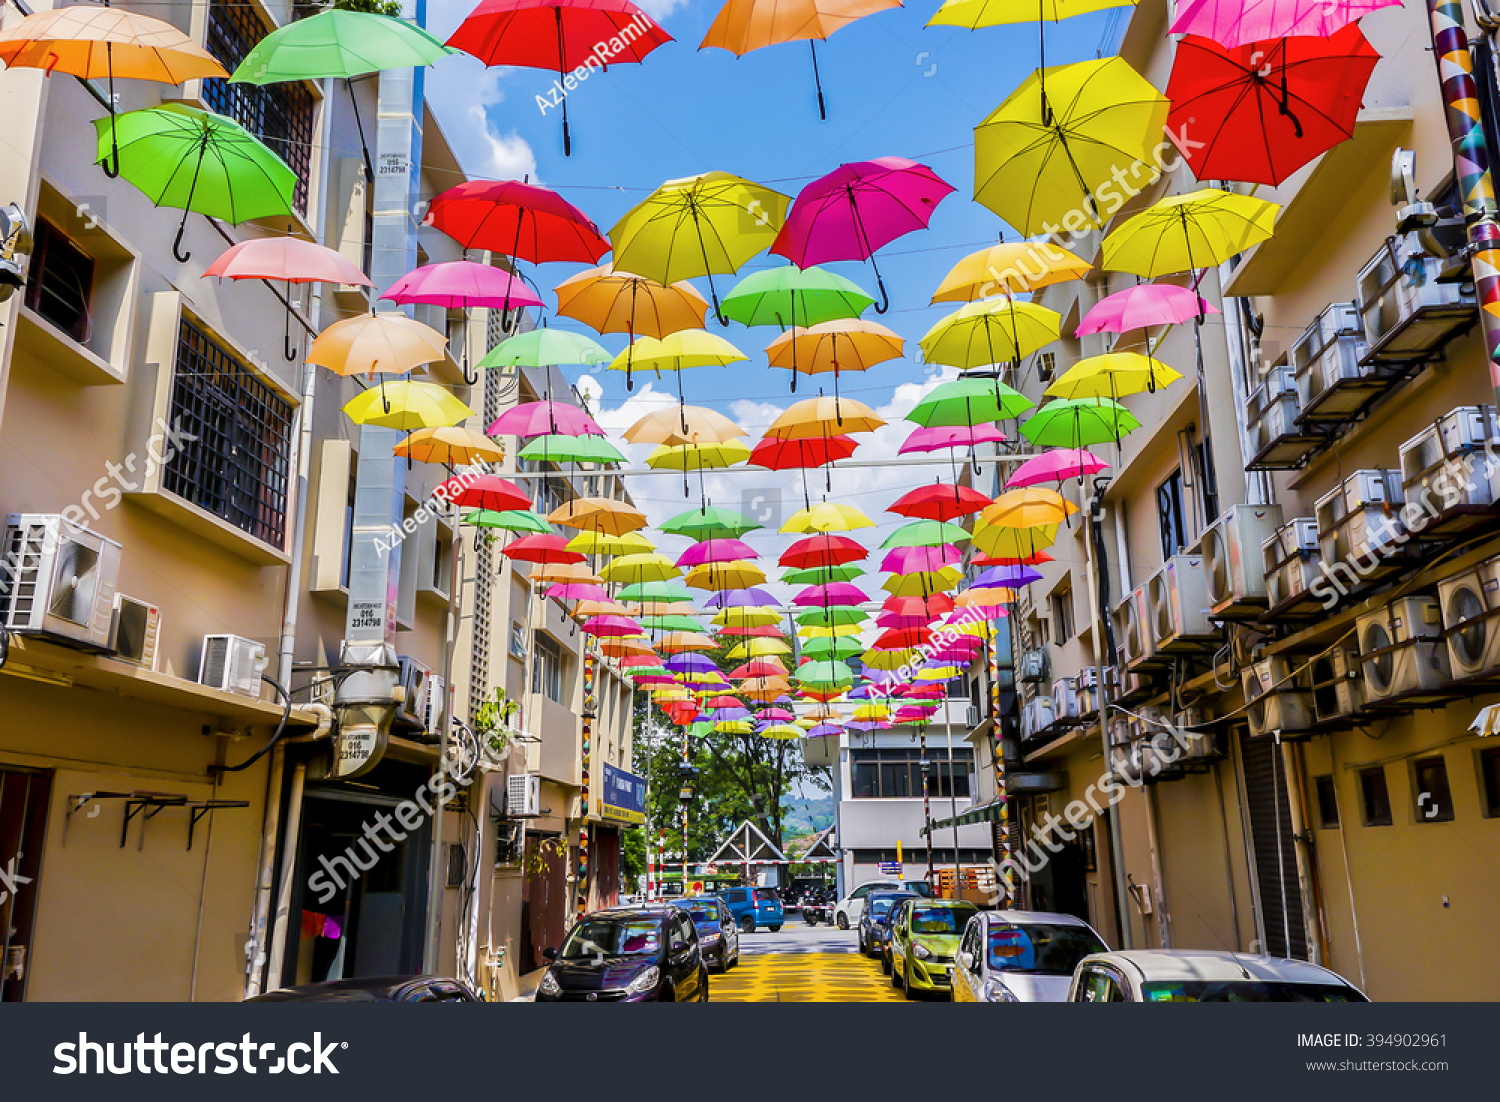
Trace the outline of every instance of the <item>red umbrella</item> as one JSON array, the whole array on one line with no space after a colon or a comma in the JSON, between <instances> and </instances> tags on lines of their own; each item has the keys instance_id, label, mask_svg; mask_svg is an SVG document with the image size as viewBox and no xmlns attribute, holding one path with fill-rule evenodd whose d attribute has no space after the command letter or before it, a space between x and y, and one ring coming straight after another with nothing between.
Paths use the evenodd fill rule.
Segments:
<instances>
[{"instance_id":1,"label":"red umbrella","mask_svg":"<svg viewBox=\"0 0 1500 1102\"><path fill-rule=\"evenodd\" d=\"M996 557L984 555L976 555L971 561L973 565L982 568L996 566L1035 565L1055 561L1052 556L1044 551L1037 551L1030 555L1019 557Z\"/></svg>"},{"instance_id":2,"label":"red umbrella","mask_svg":"<svg viewBox=\"0 0 1500 1102\"><path fill-rule=\"evenodd\" d=\"M570 73L591 62L591 68L641 60L655 48L673 39L642 10L628 0L483 0L448 39L447 44L472 54L491 66L520 66L555 71L559 76L551 105L561 107L565 156L571 153L564 84Z\"/></svg>"},{"instance_id":3,"label":"red umbrella","mask_svg":"<svg viewBox=\"0 0 1500 1102\"><path fill-rule=\"evenodd\" d=\"M533 563L580 563L586 561L586 555L566 550L566 541L560 535L548 534L531 534L514 541L501 550L503 555L516 560Z\"/></svg>"},{"instance_id":4,"label":"red umbrella","mask_svg":"<svg viewBox=\"0 0 1500 1102\"><path fill-rule=\"evenodd\" d=\"M463 474L449 478L435 489L433 495L462 508L475 508L496 511L529 510L532 506L531 498L513 482L495 475L481 475Z\"/></svg>"},{"instance_id":5,"label":"red umbrella","mask_svg":"<svg viewBox=\"0 0 1500 1102\"><path fill-rule=\"evenodd\" d=\"M878 248L904 234L926 228L939 201L955 190L926 166L904 158L892 156L845 164L801 189L769 251L786 257L800 268L835 260L870 260L883 299L874 309L883 315L889 307L889 298L872 255Z\"/></svg>"},{"instance_id":6,"label":"red umbrella","mask_svg":"<svg viewBox=\"0 0 1500 1102\"><path fill-rule=\"evenodd\" d=\"M887 511L900 515L946 522L956 517L974 513L992 503L992 499L977 490L964 486L939 483L921 487L902 496Z\"/></svg>"},{"instance_id":7,"label":"red umbrella","mask_svg":"<svg viewBox=\"0 0 1500 1102\"><path fill-rule=\"evenodd\" d=\"M866 558L869 552L853 538L824 533L804 538L793 543L779 558L778 565L798 569L813 567L841 565Z\"/></svg>"},{"instance_id":8,"label":"red umbrella","mask_svg":"<svg viewBox=\"0 0 1500 1102\"><path fill-rule=\"evenodd\" d=\"M913 620L927 621L945 615L955 608L953 599L946 594L939 593L927 597L891 595L881 605L883 614L890 614Z\"/></svg>"},{"instance_id":9,"label":"red umbrella","mask_svg":"<svg viewBox=\"0 0 1500 1102\"><path fill-rule=\"evenodd\" d=\"M778 659L773 656L757 658L737 667L729 675L734 679L785 676L787 672L785 665Z\"/></svg>"},{"instance_id":10,"label":"red umbrella","mask_svg":"<svg viewBox=\"0 0 1500 1102\"><path fill-rule=\"evenodd\" d=\"M1379 56L1354 23L1329 37L1305 36L1264 40L1229 49L1208 38L1188 35L1179 42L1166 93L1172 102L1167 128L1198 180L1222 179L1275 186L1329 148L1351 137L1365 88Z\"/></svg>"},{"instance_id":11,"label":"red umbrella","mask_svg":"<svg viewBox=\"0 0 1500 1102\"><path fill-rule=\"evenodd\" d=\"M430 204L423 224L435 227L466 248L483 249L535 263L558 262L594 263L611 248L592 221L579 209L548 188L514 181L467 181L440 193Z\"/></svg>"},{"instance_id":12,"label":"red umbrella","mask_svg":"<svg viewBox=\"0 0 1500 1102\"><path fill-rule=\"evenodd\" d=\"M932 631L930 625L906 628L885 630L874 642L871 649L884 650L896 650L919 646L926 642Z\"/></svg>"},{"instance_id":13,"label":"red umbrella","mask_svg":"<svg viewBox=\"0 0 1500 1102\"><path fill-rule=\"evenodd\" d=\"M767 436L755 445L748 461L748 466L758 466L770 470L802 469L805 504L811 507L805 471L810 468L821 467L852 455L859 444L851 437L846 435L833 435L788 440ZM831 490L831 478L825 482Z\"/></svg>"}]
</instances>

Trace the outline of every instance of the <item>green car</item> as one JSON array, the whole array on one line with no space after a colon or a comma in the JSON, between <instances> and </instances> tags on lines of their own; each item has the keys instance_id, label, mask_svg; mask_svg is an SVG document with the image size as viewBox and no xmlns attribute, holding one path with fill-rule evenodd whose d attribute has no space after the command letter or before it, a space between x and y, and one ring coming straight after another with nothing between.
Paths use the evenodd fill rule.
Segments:
<instances>
[{"instance_id":1,"label":"green car","mask_svg":"<svg viewBox=\"0 0 1500 1102\"><path fill-rule=\"evenodd\" d=\"M913 898L900 901L891 919L891 932L885 951L884 965L893 985L902 989L907 998L914 998L918 992L935 991L950 992L952 981L949 968L954 959L961 934L971 917L978 913L978 908L971 903L942 899Z\"/></svg>"}]
</instances>

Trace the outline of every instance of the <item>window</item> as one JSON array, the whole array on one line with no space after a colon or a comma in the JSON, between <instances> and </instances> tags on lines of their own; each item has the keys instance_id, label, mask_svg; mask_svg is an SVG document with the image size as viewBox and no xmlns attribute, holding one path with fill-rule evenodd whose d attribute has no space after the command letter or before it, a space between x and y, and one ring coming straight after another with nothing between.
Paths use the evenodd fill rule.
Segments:
<instances>
[{"instance_id":1,"label":"window","mask_svg":"<svg viewBox=\"0 0 1500 1102\"><path fill-rule=\"evenodd\" d=\"M91 333L90 306L94 284L95 264L93 258L47 220L38 218L25 297L25 306L80 344L88 343Z\"/></svg>"},{"instance_id":2,"label":"window","mask_svg":"<svg viewBox=\"0 0 1500 1102\"><path fill-rule=\"evenodd\" d=\"M1454 818L1454 810L1451 797L1445 759L1441 754L1416 760L1413 764L1413 795L1416 823L1452 822Z\"/></svg>"},{"instance_id":3,"label":"window","mask_svg":"<svg viewBox=\"0 0 1500 1102\"><path fill-rule=\"evenodd\" d=\"M1186 545L1182 497L1182 477L1179 469L1157 488L1156 495L1160 536L1163 560L1177 553Z\"/></svg>"},{"instance_id":4,"label":"window","mask_svg":"<svg viewBox=\"0 0 1500 1102\"><path fill-rule=\"evenodd\" d=\"M1050 599L1053 642L1061 644L1074 636L1074 621L1073 596L1070 587L1051 594Z\"/></svg>"},{"instance_id":5,"label":"window","mask_svg":"<svg viewBox=\"0 0 1500 1102\"><path fill-rule=\"evenodd\" d=\"M1200 475L1199 479L1200 495L1203 508L1202 516L1210 522L1219 516L1219 506L1215 481L1216 475L1210 476L1209 472L1213 470L1212 461L1211 440L1205 437L1196 447Z\"/></svg>"},{"instance_id":6,"label":"window","mask_svg":"<svg viewBox=\"0 0 1500 1102\"><path fill-rule=\"evenodd\" d=\"M1038 382L1051 382L1055 372L1055 352L1037 352L1036 365Z\"/></svg>"},{"instance_id":7,"label":"window","mask_svg":"<svg viewBox=\"0 0 1500 1102\"><path fill-rule=\"evenodd\" d=\"M203 82L203 97L210 109L233 119L267 144L297 175L293 202L298 211L306 212L314 110L312 93L306 82L287 82L260 86L209 78ZM210 0L205 46L231 73L269 30L252 4L227 0Z\"/></svg>"},{"instance_id":8,"label":"window","mask_svg":"<svg viewBox=\"0 0 1500 1102\"><path fill-rule=\"evenodd\" d=\"M1374 767L1360 771L1359 778L1363 817L1363 826L1383 826L1392 825L1393 820L1386 779L1383 767Z\"/></svg>"},{"instance_id":9,"label":"window","mask_svg":"<svg viewBox=\"0 0 1500 1102\"><path fill-rule=\"evenodd\" d=\"M181 320L168 420L182 439L162 473L163 488L272 546L284 546L292 406L185 315Z\"/></svg>"},{"instance_id":10,"label":"window","mask_svg":"<svg viewBox=\"0 0 1500 1102\"><path fill-rule=\"evenodd\" d=\"M524 629L520 620L513 620L511 627L510 642L510 654L514 657L525 660L526 652L526 642Z\"/></svg>"},{"instance_id":11,"label":"window","mask_svg":"<svg viewBox=\"0 0 1500 1102\"><path fill-rule=\"evenodd\" d=\"M1330 774L1314 778L1320 825L1324 829L1337 829L1340 825L1339 820L1336 791L1334 779Z\"/></svg>"},{"instance_id":12,"label":"window","mask_svg":"<svg viewBox=\"0 0 1500 1102\"><path fill-rule=\"evenodd\" d=\"M350 455L348 486L345 507L345 520L343 536L340 583L344 588L348 587L352 554L352 533L354 521L357 484L357 454L351 450Z\"/></svg>"},{"instance_id":13,"label":"window","mask_svg":"<svg viewBox=\"0 0 1500 1102\"><path fill-rule=\"evenodd\" d=\"M954 761L940 760L935 762L937 774L934 782L930 787L930 795L934 797L968 799L970 794L970 762L959 759L959 753L955 750Z\"/></svg>"},{"instance_id":14,"label":"window","mask_svg":"<svg viewBox=\"0 0 1500 1102\"><path fill-rule=\"evenodd\" d=\"M1119 983L1109 974L1097 968L1089 968L1084 971L1078 982L1082 1000L1086 1002L1123 1002L1128 1001Z\"/></svg>"},{"instance_id":15,"label":"window","mask_svg":"<svg viewBox=\"0 0 1500 1102\"><path fill-rule=\"evenodd\" d=\"M1491 748L1479 751L1478 762L1482 791L1484 813L1486 817L1500 818L1500 748Z\"/></svg>"},{"instance_id":16,"label":"window","mask_svg":"<svg viewBox=\"0 0 1500 1102\"><path fill-rule=\"evenodd\" d=\"M535 641L535 656L533 664L533 675L532 692L542 693L555 702L562 703L562 650L554 640L539 634Z\"/></svg>"},{"instance_id":17,"label":"window","mask_svg":"<svg viewBox=\"0 0 1500 1102\"><path fill-rule=\"evenodd\" d=\"M922 796L921 752L918 748L896 748L856 749L850 751L854 798L913 798ZM937 771L928 795L948 797L954 791L959 798L968 798L972 749L954 749L951 770L948 760L933 761Z\"/></svg>"}]
</instances>

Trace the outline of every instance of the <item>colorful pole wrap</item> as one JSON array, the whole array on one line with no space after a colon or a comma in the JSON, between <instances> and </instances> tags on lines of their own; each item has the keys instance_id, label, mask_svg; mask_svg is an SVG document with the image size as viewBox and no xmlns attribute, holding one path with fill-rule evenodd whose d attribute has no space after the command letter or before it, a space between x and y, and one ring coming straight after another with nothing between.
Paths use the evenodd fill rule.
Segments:
<instances>
[{"instance_id":1,"label":"colorful pole wrap","mask_svg":"<svg viewBox=\"0 0 1500 1102\"><path fill-rule=\"evenodd\" d=\"M581 918L588 910L588 880L591 742L594 702L595 660L591 651L586 650L583 657L583 688L584 700L581 727L581 802L582 820L579 839L579 854L576 885L577 891L576 911Z\"/></svg>"}]
</instances>

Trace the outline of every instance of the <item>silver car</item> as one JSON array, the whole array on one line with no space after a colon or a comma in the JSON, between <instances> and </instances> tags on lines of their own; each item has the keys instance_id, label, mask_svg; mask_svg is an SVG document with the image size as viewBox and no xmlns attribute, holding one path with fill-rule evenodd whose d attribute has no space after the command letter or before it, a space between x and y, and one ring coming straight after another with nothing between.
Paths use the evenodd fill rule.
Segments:
<instances>
[{"instance_id":1,"label":"silver car","mask_svg":"<svg viewBox=\"0 0 1500 1102\"><path fill-rule=\"evenodd\" d=\"M961 938L953 967L953 1002L1067 1002L1073 974L1078 962L1089 955L1108 951L1104 942L1086 922L1067 914L1045 912L1001 911L980 913L969 921Z\"/></svg>"}]
</instances>

